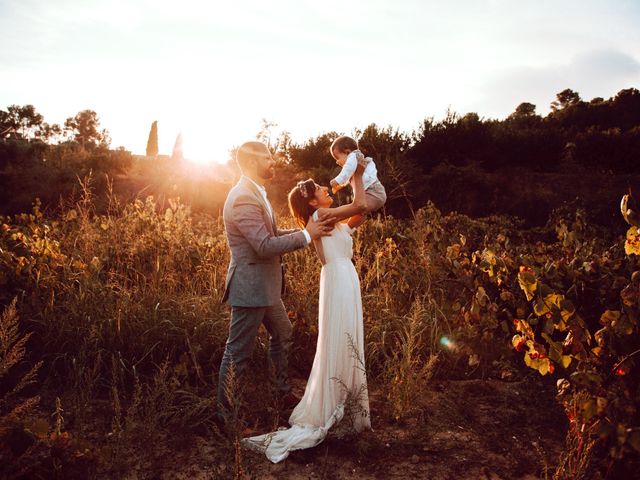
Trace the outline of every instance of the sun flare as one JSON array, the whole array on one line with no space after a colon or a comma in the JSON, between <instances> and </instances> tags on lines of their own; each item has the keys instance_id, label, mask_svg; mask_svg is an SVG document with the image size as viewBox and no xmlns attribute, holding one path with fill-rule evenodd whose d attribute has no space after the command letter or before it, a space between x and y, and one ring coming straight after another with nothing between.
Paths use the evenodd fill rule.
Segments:
<instances>
[{"instance_id":1,"label":"sun flare","mask_svg":"<svg viewBox=\"0 0 640 480\"><path fill-rule=\"evenodd\" d=\"M230 156L229 151L231 147L223 142L212 140L203 136L194 133L186 132L182 137L182 144L183 158L188 162L202 166L217 164L223 164L227 162Z\"/></svg>"}]
</instances>

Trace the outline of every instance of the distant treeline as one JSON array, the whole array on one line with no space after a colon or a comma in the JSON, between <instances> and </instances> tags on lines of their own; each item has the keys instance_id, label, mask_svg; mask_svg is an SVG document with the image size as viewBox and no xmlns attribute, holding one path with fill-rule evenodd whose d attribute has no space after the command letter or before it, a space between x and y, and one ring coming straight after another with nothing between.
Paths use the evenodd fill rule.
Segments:
<instances>
[{"instance_id":1,"label":"distant treeline","mask_svg":"<svg viewBox=\"0 0 640 480\"><path fill-rule=\"evenodd\" d=\"M506 119L484 119L476 113L461 115L449 111L443 120L425 119L417 130L409 133L373 124L354 134L364 152L374 158L389 195L387 214L407 216L431 199L443 211L455 210L478 216L500 213L517 215L532 223L543 223L552 209L577 197L603 223L615 217L613 202L638 180L640 165L640 90L629 88L608 99L582 100L577 92L567 89L557 94L548 116L537 115L535 105L524 101ZM110 150L108 131L100 129L97 114L89 109L67 119L64 126L48 125L34 107L13 105L0 112L0 183L4 210L8 192L19 188L14 179L32 179L23 189L34 197L39 195L35 173L42 178L58 175L60 191L64 182L90 170L114 175L130 173L132 155L123 149ZM338 169L329 153L329 143L341 132L324 133L298 145L285 132L272 142L269 137L269 124L256 136L269 142L281 171L271 187L273 199L281 199L297 179L310 176L326 184ZM173 165L157 165L170 175ZM220 205L209 205L211 212L217 211Z\"/></svg>"},{"instance_id":2,"label":"distant treeline","mask_svg":"<svg viewBox=\"0 0 640 480\"><path fill-rule=\"evenodd\" d=\"M595 221L606 224L619 221L616 204L622 194L638 182L640 171L640 91L629 87L608 100L597 98L584 102L577 93L569 89L559 92L551 105L551 112L544 117L536 113L536 105L522 102L505 120L484 119L474 112L461 115L449 112L443 120L426 119L417 131L406 133L390 127L369 126L356 134L361 149L376 160L380 176L390 194L386 212L403 217L430 200L445 211L458 211L475 216L485 216L495 213L517 215L531 224L544 224L552 210L567 202L587 208ZM330 132L309 140L301 145L292 144L286 134L278 139L274 148L285 163L325 184L338 170L329 153L329 145L338 133Z\"/></svg>"}]
</instances>

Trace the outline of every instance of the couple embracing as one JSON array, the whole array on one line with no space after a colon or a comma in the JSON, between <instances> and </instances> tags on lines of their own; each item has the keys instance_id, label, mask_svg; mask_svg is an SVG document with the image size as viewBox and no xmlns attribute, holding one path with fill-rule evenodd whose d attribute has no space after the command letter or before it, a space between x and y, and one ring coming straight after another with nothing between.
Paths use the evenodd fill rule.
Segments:
<instances>
[{"instance_id":1,"label":"couple embracing","mask_svg":"<svg viewBox=\"0 0 640 480\"><path fill-rule=\"evenodd\" d=\"M322 442L330 428L343 418L348 392L353 392L359 404L351 425L357 432L370 427L364 358L363 316L359 280L352 261L352 232L364 221L366 213L379 209L386 200L384 188L377 179L375 164L359 152L356 141L348 137L339 137L332 144L331 153L343 170L331 183L334 191L350 182L355 196L350 204L334 208L327 187L320 186L311 179L299 183L289 194L289 207L301 230L279 230L264 187L265 182L273 177L275 163L266 145L259 142L247 142L238 149L235 157L243 175L229 193L223 211L225 228L231 256L223 300L231 306L231 318L228 337L220 368L217 401L219 422L228 419L230 405L227 384L232 367L240 383L247 380L246 368L260 324L265 324L270 339L269 352L271 379L275 395L286 405L297 403L289 418L290 428L243 439L243 445L264 452L273 463L285 459L290 451L312 447ZM321 262L317 350L303 397L298 401L293 396L287 381L288 352L292 335L292 326L281 298L284 286L282 254L309 246L312 242ZM306 278L297 281L314 281Z\"/></svg>"}]
</instances>

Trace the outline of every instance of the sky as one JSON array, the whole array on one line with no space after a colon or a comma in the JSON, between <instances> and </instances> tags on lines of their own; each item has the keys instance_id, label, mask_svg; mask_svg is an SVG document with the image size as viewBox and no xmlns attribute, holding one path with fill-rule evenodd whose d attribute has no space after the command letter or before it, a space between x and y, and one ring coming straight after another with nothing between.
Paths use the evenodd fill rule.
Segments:
<instances>
[{"instance_id":1,"label":"sky","mask_svg":"<svg viewBox=\"0 0 640 480\"><path fill-rule=\"evenodd\" d=\"M623 88L640 88L640 0L457 0L446 1L421 0L271 0L200 1L196 0L0 0L0 110L12 104L35 106L48 123L60 123L84 109L95 110L112 139L112 147L122 146L136 154L144 154L151 123L158 120L160 153L170 154L177 135L182 134L186 156L197 162L226 161L232 148L255 137L265 119L273 124L272 137L286 130L297 144L329 131L349 134L372 123L411 133L427 118L443 119L448 109L459 114L475 112L482 118L505 118L523 101L534 103L539 114L546 115L557 93L569 87L588 100L594 97L610 98Z\"/></svg>"}]
</instances>

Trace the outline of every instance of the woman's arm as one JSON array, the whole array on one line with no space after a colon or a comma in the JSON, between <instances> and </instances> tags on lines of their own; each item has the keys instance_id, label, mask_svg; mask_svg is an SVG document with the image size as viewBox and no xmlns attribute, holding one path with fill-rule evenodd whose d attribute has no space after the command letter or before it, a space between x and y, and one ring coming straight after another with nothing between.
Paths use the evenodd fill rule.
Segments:
<instances>
[{"instance_id":1,"label":"woman's arm","mask_svg":"<svg viewBox=\"0 0 640 480\"><path fill-rule=\"evenodd\" d=\"M366 200L362 177L364 170L364 165L358 160L358 165L355 173L353 177L354 197L351 203L329 210L338 223L339 222L355 216L359 216L365 212L366 208Z\"/></svg>"}]
</instances>

